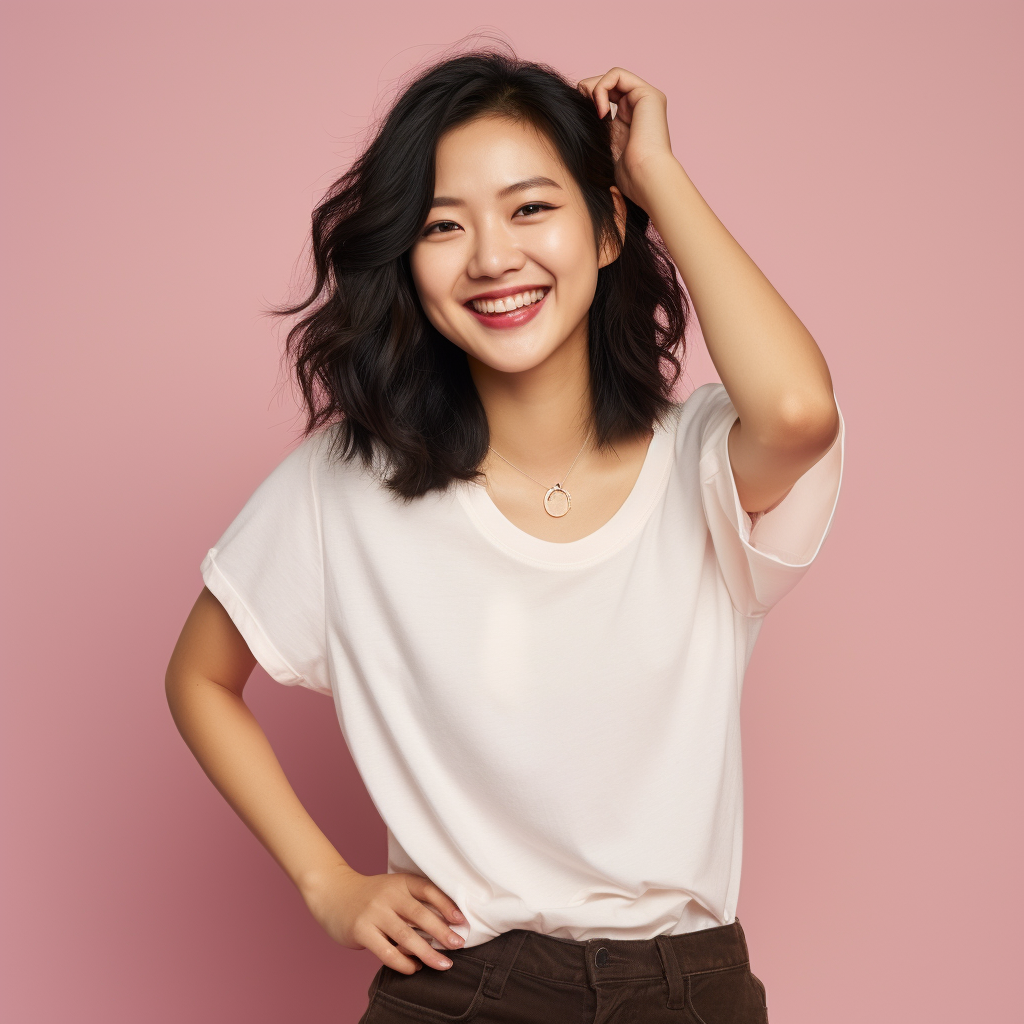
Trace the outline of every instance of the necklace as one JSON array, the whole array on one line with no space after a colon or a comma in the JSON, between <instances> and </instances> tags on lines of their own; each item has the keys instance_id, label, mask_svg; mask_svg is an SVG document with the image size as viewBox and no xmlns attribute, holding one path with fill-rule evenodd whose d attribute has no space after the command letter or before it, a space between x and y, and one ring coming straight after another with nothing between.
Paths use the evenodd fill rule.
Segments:
<instances>
[{"instance_id":1,"label":"necklace","mask_svg":"<svg viewBox=\"0 0 1024 1024\"><path fill-rule=\"evenodd\" d=\"M488 445L488 449L513 468L546 490L543 500L543 507L546 513L553 517L562 517L571 509L571 499L569 494L562 485L569 475L586 447L590 437L589 433L572 464L559 482L550 487L534 478L516 466L495 450L492 446Z\"/></svg>"}]
</instances>

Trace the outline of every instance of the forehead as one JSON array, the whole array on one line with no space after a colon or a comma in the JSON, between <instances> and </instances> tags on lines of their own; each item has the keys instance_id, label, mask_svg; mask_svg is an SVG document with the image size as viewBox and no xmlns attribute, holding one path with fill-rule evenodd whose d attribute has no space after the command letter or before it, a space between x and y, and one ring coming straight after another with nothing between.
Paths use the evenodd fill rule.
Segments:
<instances>
[{"instance_id":1,"label":"forehead","mask_svg":"<svg viewBox=\"0 0 1024 1024\"><path fill-rule=\"evenodd\" d=\"M551 142L545 134L530 123L494 116L485 116L451 130L442 137L437 147L435 161L435 194L471 196L495 191L511 183L537 177L550 178L566 189L572 189L572 179Z\"/></svg>"}]
</instances>

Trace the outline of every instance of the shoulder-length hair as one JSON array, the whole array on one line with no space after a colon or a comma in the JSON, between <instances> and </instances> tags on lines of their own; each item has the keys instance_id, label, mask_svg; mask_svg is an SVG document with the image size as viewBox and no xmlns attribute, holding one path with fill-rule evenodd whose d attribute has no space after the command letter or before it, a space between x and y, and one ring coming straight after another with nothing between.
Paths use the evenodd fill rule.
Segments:
<instances>
[{"instance_id":1,"label":"shoulder-length hair","mask_svg":"<svg viewBox=\"0 0 1024 1024\"><path fill-rule=\"evenodd\" d=\"M424 72L401 94L354 165L333 184L312 214L312 259L316 277L305 300L272 311L279 316L303 314L287 334L286 353L302 393L306 415L304 436L337 420L331 458L360 457L367 468L375 465L385 485L406 500L478 475L489 441L488 423L463 350L443 336L424 316L410 272L409 253L427 218L433 196L436 146L446 132L481 116L496 115L530 123L547 135L581 190L593 222L596 240L617 236L613 199L614 169L608 120L598 118L594 104L553 69L506 53L480 49L441 61ZM595 443L599 446L645 433L670 410L672 389L681 371L690 307L671 260L643 210L628 199L625 230L618 258L600 270L588 320L589 367Z\"/></svg>"}]
</instances>

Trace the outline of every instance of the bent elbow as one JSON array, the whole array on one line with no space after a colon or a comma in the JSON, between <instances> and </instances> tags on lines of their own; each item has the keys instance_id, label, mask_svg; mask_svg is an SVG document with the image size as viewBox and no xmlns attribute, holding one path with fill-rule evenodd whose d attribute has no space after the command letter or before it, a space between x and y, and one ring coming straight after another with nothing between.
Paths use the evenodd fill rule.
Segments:
<instances>
[{"instance_id":1,"label":"bent elbow","mask_svg":"<svg viewBox=\"0 0 1024 1024\"><path fill-rule=\"evenodd\" d=\"M778 419L772 432L772 448L809 454L826 452L832 444L838 433L840 423L838 409L833 397L829 395L827 400L790 397L780 405Z\"/></svg>"}]
</instances>

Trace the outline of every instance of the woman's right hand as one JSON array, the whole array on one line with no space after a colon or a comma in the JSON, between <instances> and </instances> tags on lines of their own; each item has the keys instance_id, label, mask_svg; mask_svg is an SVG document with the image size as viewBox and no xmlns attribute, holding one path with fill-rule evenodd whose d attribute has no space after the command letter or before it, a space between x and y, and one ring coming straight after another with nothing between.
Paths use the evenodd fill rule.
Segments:
<instances>
[{"instance_id":1,"label":"woman's right hand","mask_svg":"<svg viewBox=\"0 0 1024 1024\"><path fill-rule=\"evenodd\" d=\"M345 865L337 865L303 888L303 897L310 911L327 933L338 943L350 949L368 949L387 966L406 974L412 974L425 964L441 970L451 967L453 963L413 929L413 924L436 938L449 948L460 948L465 940L445 923L465 924L465 919L451 899L425 877L408 873L364 875Z\"/></svg>"}]
</instances>

